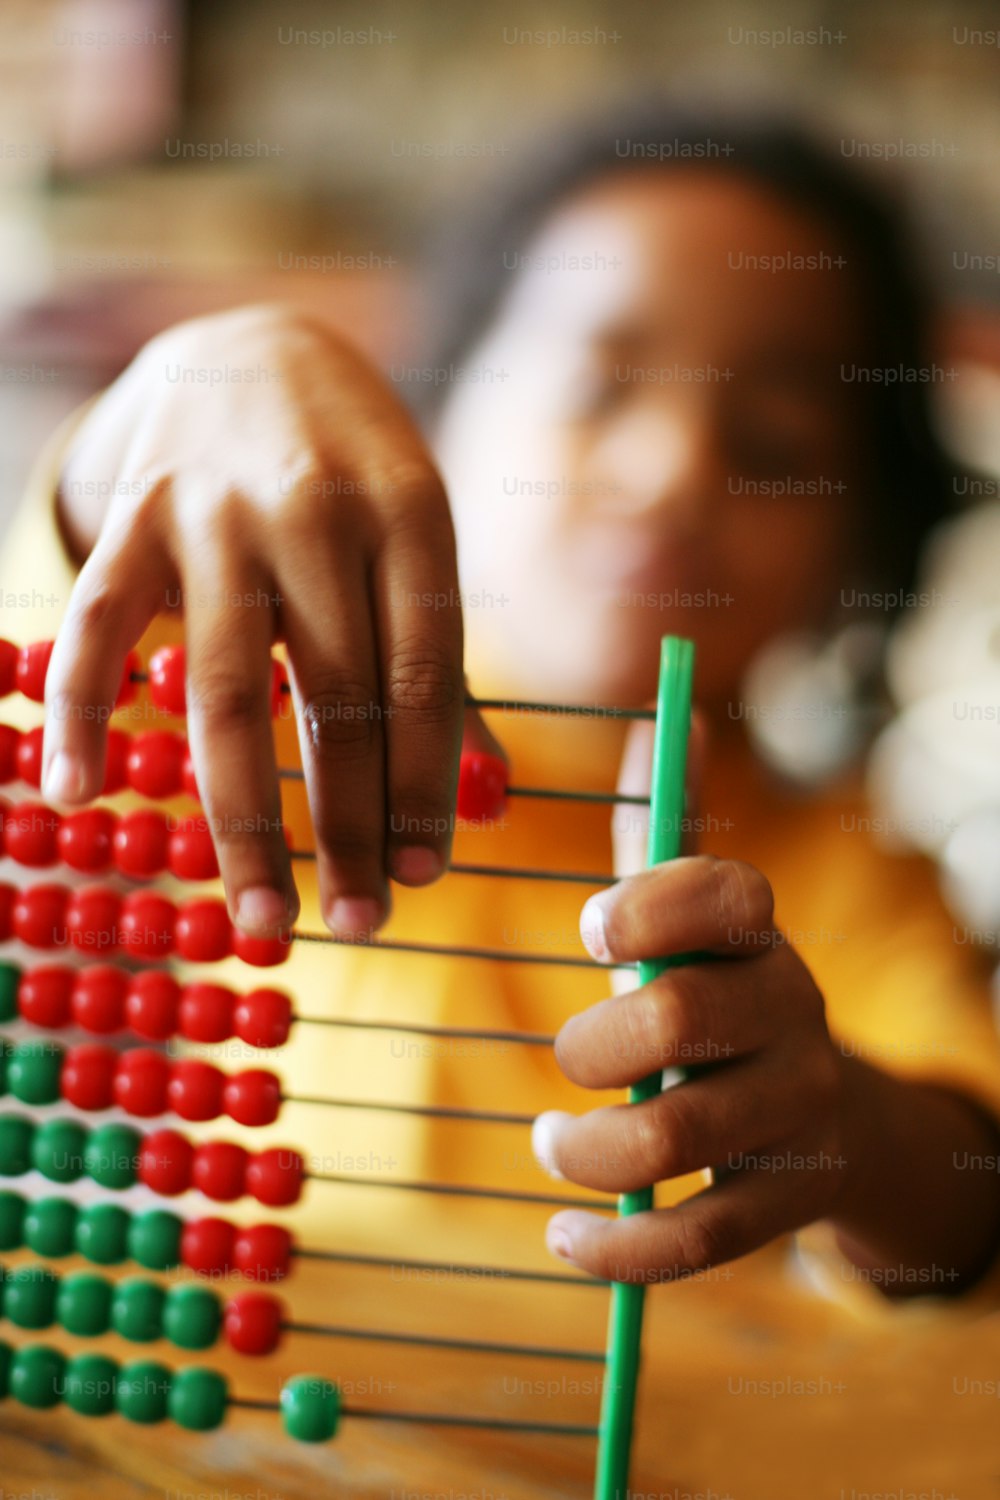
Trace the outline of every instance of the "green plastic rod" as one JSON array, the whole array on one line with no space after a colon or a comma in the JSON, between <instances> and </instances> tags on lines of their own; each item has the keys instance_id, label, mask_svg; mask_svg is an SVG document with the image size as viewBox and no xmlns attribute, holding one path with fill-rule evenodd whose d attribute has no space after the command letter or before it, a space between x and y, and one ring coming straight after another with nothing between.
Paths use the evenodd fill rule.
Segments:
<instances>
[{"instance_id":1,"label":"green plastic rod","mask_svg":"<svg viewBox=\"0 0 1000 1500\"><path fill-rule=\"evenodd\" d=\"M685 775L690 724L694 650L692 641L667 635L662 638L653 762L647 865L651 866L676 857L680 853L685 805ZM645 1287L641 1284L616 1282L612 1285L605 1380L602 1404L594 1500L627 1500L634 1414L638 1382ZM647 1211L653 1206L653 1189L623 1194L618 1206L621 1217ZM690 960L683 955L640 963L640 984L647 984L668 968ZM630 1103L642 1102L662 1091L662 1071L644 1079L629 1091Z\"/></svg>"}]
</instances>

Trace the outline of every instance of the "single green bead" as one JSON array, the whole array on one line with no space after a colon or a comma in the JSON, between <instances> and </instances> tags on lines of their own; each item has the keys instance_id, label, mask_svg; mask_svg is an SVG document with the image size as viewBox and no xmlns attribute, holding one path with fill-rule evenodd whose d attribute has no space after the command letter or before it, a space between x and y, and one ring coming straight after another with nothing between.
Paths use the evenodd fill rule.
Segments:
<instances>
[{"instance_id":1,"label":"single green bead","mask_svg":"<svg viewBox=\"0 0 1000 1500\"><path fill-rule=\"evenodd\" d=\"M32 1164L32 1145L36 1131L34 1122L23 1116L0 1116L0 1176L20 1176L27 1172Z\"/></svg>"},{"instance_id":2,"label":"single green bead","mask_svg":"<svg viewBox=\"0 0 1000 1500\"><path fill-rule=\"evenodd\" d=\"M6 1398L9 1392L10 1369L14 1352L12 1346L0 1340L0 1399Z\"/></svg>"},{"instance_id":3,"label":"single green bead","mask_svg":"<svg viewBox=\"0 0 1000 1500\"><path fill-rule=\"evenodd\" d=\"M32 1164L45 1178L60 1183L68 1183L78 1180L84 1173L84 1155L89 1131L76 1122L68 1119L46 1120L37 1127L32 1144L31 1155Z\"/></svg>"},{"instance_id":4,"label":"single green bead","mask_svg":"<svg viewBox=\"0 0 1000 1500\"><path fill-rule=\"evenodd\" d=\"M85 1416L102 1416L114 1411L118 1369L117 1362L102 1355L87 1354L71 1358L67 1363L64 1380L64 1400L71 1409Z\"/></svg>"},{"instance_id":5,"label":"single green bead","mask_svg":"<svg viewBox=\"0 0 1000 1500\"><path fill-rule=\"evenodd\" d=\"M45 1345L36 1344L16 1349L11 1362L9 1380L10 1393L16 1400L29 1407L44 1409L51 1408L59 1403L64 1385L65 1357L55 1349Z\"/></svg>"},{"instance_id":6,"label":"single green bead","mask_svg":"<svg viewBox=\"0 0 1000 1500\"><path fill-rule=\"evenodd\" d=\"M77 1252L96 1264L108 1265L122 1263L127 1257L127 1243L130 1214L118 1205L101 1203L80 1207L76 1224L75 1245Z\"/></svg>"},{"instance_id":7,"label":"single green bead","mask_svg":"<svg viewBox=\"0 0 1000 1500\"><path fill-rule=\"evenodd\" d=\"M151 1361L138 1361L122 1367L118 1376L116 1392L116 1408L127 1419L137 1423L150 1424L163 1420L167 1417L169 1394L172 1378L170 1371L161 1364Z\"/></svg>"},{"instance_id":8,"label":"single green bead","mask_svg":"<svg viewBox=\"0 0 1000 1500\"><path fill-rule=\"evenodd\" d=\"M170 1270L180 1264L180 1249L183 1223L178 1215L164 1210L150 1210L135 1215L132 1219L128 1234L128 1252L131 1258L146 1269L155 1270Z\"/></svg>"},{"instance_id":9,"label":"single green bead","mask_svg":"<svg viewBox=\"0 0 1000 1500\"><path fill-rule=\"evenodd\" d=\"M141 1138L140 1133L128 1126L117 1124L107 1124L92 1130L86 1149L86 1173L99 1185L112 1190L122 1190L131 1186L137 1181Z\"/></svg>"},{"instance_id":10,"label":"single green bead","mask_svg":"<svg viewBox=\"0 0 1000 1500\"><path fill-rule=\"evenodd\" d=\"M111 1306L111 1326L120 1336L135 1342L149 1342L163 1337L164 1290L154 1282L133 1278L116 1283Z\"/></svg>"},{"instance_id":11,"label":"single green bead","mask_svg":"<svg viewBox=\"0 0 1000 1500\"><path fill-rule=\"evenodd\" d=\"M23 1267L6 1273L4 1281L3 1306L5 1317L15 1325L27 1329L42 1329L50 1327L56 1320L55 1312L59 1281L50 1271L33 1267Z\"/></svg>"},{"instance_id":12,"label":"single green bead","mask_svg":"<svg viewBox=\"0 0 1000 1500\"><path fill-rule=\"evenodd\" d=\"M23 1226L24 1244L37 1254L49 1258L63 1257L73 1252L75 1231L78 1213L77 1207L71 1200L53 1197L33 1201L27 1206Z\"/></svg>"},{"instance_id":13,"label":"single green bead","mask_svg":"<svg viewBox=\"0 0 1000 1500\"><path fill-rule=\"evenodd\" d=\"M0 1191L0 1251L7 1251L21 1248L24 1242L24 1224L27 1207L26 1201L21 1195L11 1191Z\"/></svg>"},{"instance_id":14,"label":"single green bead","mask_svg":"<svg viewBox=\"0 0 1000 1500\"><path fill-rule=\"evenodd\" d=\"M29 1041L15 1045L7 1058L6 1085L9 1092L21 1102L32 1105L43 1105L57 1102L61 1096L61 1076L64 1054L63 1048L52 1041Z\"/></svg>"},{"instance_id":15,"label":"single green bead","mask_svg":"<svg viewBox=\"0 0 1000 1500\"><path fill-rule=\"evenodd\" d=\"M199 1368L187 1368L174 1373L168 1400L169 1415L179 1426L196 1431L207 1431L219 1427L224 1422L228 1399L227 1382L220 1373Z\"/></svg>"},{"instance_id":16,"label":"single green bead","mask_svg":"<svg viewBox=\"0 0 1000 1500\"><path fill-rule=\"evenodd\" d=\"M78 1273L65 1277L59 1289L56 1301L56 1319L67 1332L82 1337L95 1337L105 1333L110 1329L113 1291L112 1284L104 1278L90 1273Z\"/></svg>"},{"instance_id":17,"label":"single green bead","mask_svg":"<svg viewBox=\"0 0 1000 1500\"><path fill-rule=\"evenodd\" d=\"M4 961L0 966L0 1022L6 1022L16 1019L19 1013L18 994L21 977L20 967Z\"/></svg>"},{"instance_id":18,"label":"single green bead","mask_svg":"<svg viewBox=\"0 0 1000 1500\"><path fill-rule=\"evenodd\" d=\"M187 1284L171 1288L167 1293L163 1315L163 1336L179 1347L192 1350L201 1350L211 1347L218 1340L222 1319L222 1312L218 1296L207 1288Z\"/></svg>"},{"instance_id":19,"label":"single green bead","mask_svg":"<svg viewBox=\"0 0 1000 1500\"><path fill-rule=\"evenodd\" d=\"M327 1441L335 1435L338 1426L341 1402L338 1386L320 1376L300 1375L288 1380L281 1391L280 1403L284 1427L289 1436L303 1442L314 1443Z\"/></svg>"}]
</instances>

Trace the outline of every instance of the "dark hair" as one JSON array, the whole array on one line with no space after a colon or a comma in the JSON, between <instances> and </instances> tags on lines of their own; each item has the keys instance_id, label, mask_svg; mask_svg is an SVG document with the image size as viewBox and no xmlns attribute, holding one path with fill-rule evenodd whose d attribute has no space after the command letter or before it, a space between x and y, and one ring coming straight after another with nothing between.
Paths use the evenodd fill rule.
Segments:
<instances>
[{"instance_id":1,"label":"dark hair","mask_svg":"<svg viewBox=\"0 0 1000 1500\"><path fill-rule=\"evenodd\" d=\"M506 186L441 233L429 249L426 279L429 294L430 364L444 369L458 363L495 318L511 279L503 263L504 253L525 248L556 206L600 176L637 167L656 170L712 167L759 183L827 226L854 269L871 367L917 371L927 363L926 334L931 309L909 251L910 236L901 209L853 168L788 120L758 114L694 111L655 99L600 117L573 122L530 144L530 166ZM866 385L870 414L870 431L859 436L873 454L875 503L870 532L872 554L889 590L911 590L925 534L948 511L950 470L932 429L927 381ZM432 420L447 388L433 384L414 394L419 416Z\"/></svg>"}]
</instances>

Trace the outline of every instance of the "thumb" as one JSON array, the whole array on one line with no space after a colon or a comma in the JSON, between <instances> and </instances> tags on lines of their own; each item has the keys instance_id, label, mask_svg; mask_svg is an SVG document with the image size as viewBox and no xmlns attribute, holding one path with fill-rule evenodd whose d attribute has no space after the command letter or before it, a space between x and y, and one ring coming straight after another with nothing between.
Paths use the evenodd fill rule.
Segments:
<instances>
[{"instance_id":1,"label":"thumb","mask_svg":"<svg viewBox=\"0 0 1000 1500\"><path fill-rule=\"evenodd\" d=\"M621 802L615 806L612 818L612 838L615 874L621 877L638 873L646 868L649 827L649 808ZM708 720L699 708L692 709L686 768L684 821L682 829L681 852L686 855L697 852L697 833L703 768L707 744ZM634 723L628 731L621 762L617 789L620 794L631 796L648 796L651 790L655 729L654 722L643 720Z\"/></svg>"}]
</instances>

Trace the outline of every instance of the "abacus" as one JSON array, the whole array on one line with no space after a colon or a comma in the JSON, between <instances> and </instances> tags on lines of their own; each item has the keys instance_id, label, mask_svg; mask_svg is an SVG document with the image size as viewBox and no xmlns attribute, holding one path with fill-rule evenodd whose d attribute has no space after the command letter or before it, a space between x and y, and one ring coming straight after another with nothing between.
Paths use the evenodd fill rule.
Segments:
<instances>
[{"instance_id":1,"label":"abacus","mask_svg":"<svg viewBox=\"0 0 1000 1500\"><path fill-rule=\"evenodd\" d=\"M122 1364L101 1354L65 1355L44 1343L0 1344L0 1393L42 1410L60 1404L93 1418L113 1411L141 1425L169 1419L190 1431L210 1431L237 1407L279 1412L288 1435L309 1444L330 1440L343 1420L370 1418L596 1439L596 1500L619 1500L627 1494L643 1309L642 1285L612 1282L607 1351L296 1321L272 1290L303 1259L449 1273L480 1271L517 1282L592 1290L609 1285L574 1273L470 1266L300 1244L279 1220L247 1224L212 1215L124 1206L114 1198L139 1184L163 1200L194 1192L223 1205L248 1197L271 1211L295 1205L307 1183L334 1185L363 1180L343 1172L309 1170L297 1149L258 1149L157 1124L171 1114L197 1126L225 1118L251 1130L277 1122L286 1103L527 1128L534 1116L507 1111L285 1092L279 1074L259 1065L236 1072L169 1050L172 1041L214 1044L233 1038L264 1052L284 1046L293 1028L335 1027L550 1047L554 1037L525 1030L495 1031L297 1012L289 995L269 986L244 990L175 974L163 960L204 965L234 956L251 969L279 967L296 943L338 944L335 935L295 930L285 939L255 939L233 927L221 898L200 896L174 903L147 883L162 873L192 884L219 875L210 827L195 815L172 820L154 805L123 813L100 805L65 814L30 799L0 807L3 854L29 870L65 866L79 878L112 873L135 888L96 884L0 885L0 938L35 950L68 949L85 963L0 964L0 1023L17 1022L26 1040L0 1039L0 1092L26 1108L0 1113L0 1251L29 1250L38 1260L0 1274L0 1313L22 1331L58 1327L84 1341L111 1332L140 1345L162 1339L183 1351L205 1351L222 1341L242 1357L271 1355L288 1332L393 1342L466 1354L497 1353L588 1363L606 1372L598 1424L509 1421L468 1413L370 1409L344 1400L336 1379L313 1373L291 1377L272 1401L238 1395L219 1371L142 1359ZM663 638L657 709L604 709L603 716L656 720L652 791L649 797L510 784L504 762L489 755L462 755L458 815L472 824L499 814L512 797L541 797L650 806L649 863L679 854L693 659L691 642ZM198 793L184 735L160 727L133 735L111 728L104 794L130 790L151 801ZM459 1199L615 1210L614 1198L385 1178L371 1185ZM146 671L131 653L116 706L125 706L145 683L157 711L184 715L184 653L180 646L158 650ZM583 956L380 938L370 948L498 963L598 967ZM42 703L51 641L20 648L0 641L0 696L16 690ZM39 786L43 731L0 726L0 782ZM451 873L481 878L556 881L598 887L613 880L609 874L456 862ZM57 1186L86 1181L93 1199L20 1193L6 1185L31 1171ZM41 1262L80 1254L97 1268L135 1265L148 1274L117 1279L98 1270L61 1276ZM477 699L479 708L530 714L576 711L570 706ZM102 1039L69 1045L32 1035L69 1028ZM617 1211L628 1215L651 1207L651 1190L623 1195ZM232 1275L254 1287L225 1298L205 1281ZM289 688L281 663L273 662L272 707L276 712ZM657 1073L631 1091L632 1101L650 1097L663 1083ZM640 983L651 979L676 958L638 966ZM154 1274L181 1270L192 1274L164 1286ZM73 1107L73 1116L43 1114L57 1102ZM120 1118L91 1121L113 1109Z\"/></svg>"}]
</instances>

